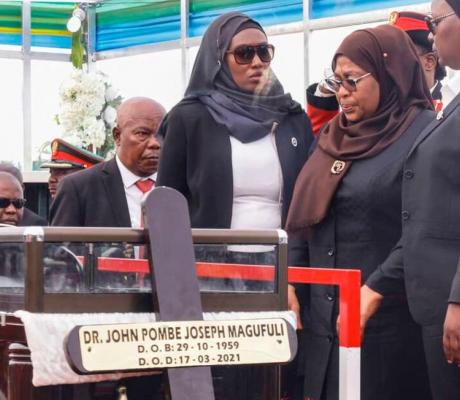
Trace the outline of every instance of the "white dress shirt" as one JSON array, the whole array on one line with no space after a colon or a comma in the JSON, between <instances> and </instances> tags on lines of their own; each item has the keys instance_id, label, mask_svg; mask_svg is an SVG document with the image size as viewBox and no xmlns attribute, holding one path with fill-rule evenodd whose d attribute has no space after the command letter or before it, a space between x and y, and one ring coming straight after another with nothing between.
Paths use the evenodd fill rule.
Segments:
<instances>
[{"instance_id":1,"label":"white dress shirt","mask_svg":"<svg viewBox=\"0 0 460 400\"><path fill-rule=\"evenodd\" d=\"M452 72L449 77L443 80L443 85L441 89L442 96L443 108L445 108L457 95L460 91L460 72Z\"/></svg>"},{"instance_id":2,"label":"white dress shirt","mask_svg":"<svg viewBox=\"0 0 460 400\"><path fill-rule=\"evenodd\" d=\"M141 203L145 195L146 195L150 192L144 194L136 185L136 182L141 179L142 180L151 179L155 182L157 173L156 172L150 176L146 177L140 177L136 175L127 168L121 161L117 155L116 160L121 176L124 187L131 223L132 228L139 228L141 225Z\"/></svg>"}]
</instances>

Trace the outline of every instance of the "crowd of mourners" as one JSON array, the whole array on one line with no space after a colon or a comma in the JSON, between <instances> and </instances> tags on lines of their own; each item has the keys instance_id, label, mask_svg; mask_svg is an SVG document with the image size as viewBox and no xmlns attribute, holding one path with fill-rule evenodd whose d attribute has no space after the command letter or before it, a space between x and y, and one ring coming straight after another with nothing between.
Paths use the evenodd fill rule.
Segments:
<instances>
[{"instance_id":1,"label":"crowd of mourners","mask_svg":"<svg viewBox=\"0 0 460 400\"><path fill-rule=\"evenodd\" d=\"M230 12L217 18L204 33L184 98L168 112L155 100L139 97L128 99L119 108L113 135L117 155L107 162L60 139L53 142L50 167L51 226L142 227L141 200L155 186L168 186L181 192L187 198L192 228L285 229L289 236L289 266L359 268L362 275L361 304L361 399L366 400L460 400L460 96L453 83L442 84L447 68L460 70L460 0L432 0L431 13L393 12L386 24L355 31L344 38L331 60L330 73L307 89L307 112L287 93L269 65L276 53L260 23L243 14ZM288 399L338 400L339 363L338 332L340 325L337 288L324 285L288 286L288 307L298 315L299 351L295 360L283 373L283 395ZM9 225L46 225L25 207L21 174L8 164L0 164L0 222ZM151 398L152 377L126 383L131 398ZM228 262L237 261L245 249L229 249L216 255ZM252 253L251 263L269 263L264 245ZM242 399L235 386L227 398Z\"/></svg>"}]
</instances>

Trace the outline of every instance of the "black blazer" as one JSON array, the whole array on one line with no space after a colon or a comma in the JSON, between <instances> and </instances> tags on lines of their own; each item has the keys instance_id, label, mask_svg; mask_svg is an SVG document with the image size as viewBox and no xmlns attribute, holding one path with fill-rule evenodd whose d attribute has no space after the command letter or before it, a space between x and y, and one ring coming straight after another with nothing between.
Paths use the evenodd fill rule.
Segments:
<instances>
[{"instance_id":1,"label":"black blazer","mask_svg":"<svg viewBox=\"0 0 460 400\"><path fill-rule=\"evenodd\" d=\"M47 220L34 212L27 208L24 208L23 216L21 220L20 222L19 220L18 226L47 226L48 224Z\"/></svg>"},{"instance_id":2,"label":"black blazer","mask_svg":"<svg viewBox=\"0 0 460 400\"><path fill-rule=\"evenodd\" d=\"M187 199L193 228L229 228L231 224L233 199L233 184L230 133L225 126L219 124L215 121L202 103L197 100L187 100L179 103L165 117L159 131L160 135L165 137L161 157L157 181L157 186L168 186L180 191ZM310 124L305 112L287 116L276 132L276 143L283 176L283 197L282 218L283 224L286 218L296 178L307 158L308 149L313 139Z\"/></svg>"},{"instance_id":3,"label":"black blazer","mask_svg":"<svg viewBox=\"0 0 460 400\"><path fill-rule=\"evenodd\" d=\"M374 157L354 161L337 190L325 219L312 228L302 264L313 267L344 268L361 270L363 282L385 259L401 236L401 191L404 160L424 127L434 119L436 113L428 110L419 113L416 119L398 140ZM338 291L336 287L324 285L313 285L300 288L304 330L302 334L299 355L305 375L305 395L320 398L326 384L328 394L336 393L338 376L335 323L338 312ZM389 393L395 393L394 387L401 383L395 381L383 388L381 374L387 374L391 369L397 377L398 371L392 364L398 365L408 387L422 386L403 375L408 370L407 362L414 361L407 354L422 354L422 346L412 349L412 345L418 343L413 332L413 342L401 344L408 350L401 354L401 362L395 362L397 356L390 354L380 357L385 350L381 343L392 343L396 349L404 339L404 333L416 326L410 317L406 300L402 293L386 298L379 311L369 322L362 346L363 370L361 388L363 399L393 398ZM407 398L402 393L394 399Z\"/></svg>"},{"instance_id":4,"label":"black blazer","mask_svg":"<svg viewBox=\"0 0 460 400\"><path fill-rule=\"evenodd\" d=\"M402 198L402 234L401 239L388 258L366 282L369 287L384 295L403 291L405 285L411 312L417 322L425 326L443 324L448 301L460 304L460 276L452 283L457 270L460 252L460 96L457 96L419 136L405 162Z\"/></svg>"},{"instance_id":5,"label":"black blazer","mask_svg":"<svg viewBox=\"0 0 460 400\"><path fill-rule=\"evenodd\" d=\"M98 164L91 168L68 175L60 182L56 196L51 206L50 213L51 225L58 226L116 227L132 227L125 193L120 173L115 159Z\"/></svg>"}]
</instances>

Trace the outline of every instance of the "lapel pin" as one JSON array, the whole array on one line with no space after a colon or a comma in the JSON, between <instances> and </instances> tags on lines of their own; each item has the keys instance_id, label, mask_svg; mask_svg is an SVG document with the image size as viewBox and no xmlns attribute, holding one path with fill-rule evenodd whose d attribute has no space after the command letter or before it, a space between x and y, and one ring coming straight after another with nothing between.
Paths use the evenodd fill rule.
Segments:
<instances>
[{"instance_id":1,"label":"lapel pin","mask_svg":"<svg viewBox=\"0 0 460 400\"><path fill-rule=\"evenodd\" d=\"M346 164L344 161L339 160L335 160L331 168L331 173L335 175L339 175L345 168Z\"/></svg>"},{"instance_id":2,"label":"lapel pin","mask_svg":"<svg viewBox=\"0 0 460 400\"><path fill-rule=\"evenodd\" d=\"M292 137L291 140L292 145L295 147L297 147L297 145L298 143L296 138L294 137Z\"/></svg>"}]
</instances>

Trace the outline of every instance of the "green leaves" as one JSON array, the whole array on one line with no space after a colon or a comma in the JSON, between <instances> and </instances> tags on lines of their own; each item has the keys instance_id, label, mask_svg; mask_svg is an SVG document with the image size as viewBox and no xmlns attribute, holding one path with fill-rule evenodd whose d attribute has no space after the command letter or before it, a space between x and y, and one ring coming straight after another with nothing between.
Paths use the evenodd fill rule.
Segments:
<instances>
[{"instance_id":1,"label":"green leaves","mask_svg":"<svg viewBox=\"0 0 460 400\"><path fill-rule=\"evenodd\" d=\"M84 59L85 51L82 41L82 29L79 29L78 31L72 34L72 46L71 50L70 59L74 67L78 69L82 69Z\"/></svg>"}]
</instances>

